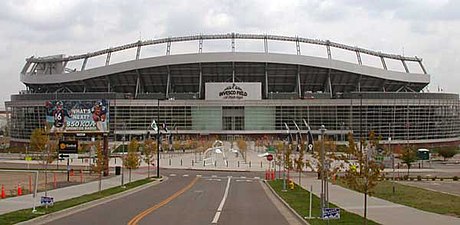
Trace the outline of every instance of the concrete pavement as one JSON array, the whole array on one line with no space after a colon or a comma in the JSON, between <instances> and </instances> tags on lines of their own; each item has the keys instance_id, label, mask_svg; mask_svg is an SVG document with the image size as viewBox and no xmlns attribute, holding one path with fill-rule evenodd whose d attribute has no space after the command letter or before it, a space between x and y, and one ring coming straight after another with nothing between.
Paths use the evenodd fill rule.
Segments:
<instances>
[{"instance_id":1,"label":"concrete pavement","mask_svg":"<svg viewBox=\"0 0 460 225\"><path fill-rule=\"evenodd\" d=\"M373 197L368 197L368 217L369 219L381 224L391 224L393 225L398 224L437 225L456 225L460 224L460 218L452 217L424 211L398 204L393 203L388 201ZM340 186L329 183L329 201L346 210L357 214L363 216L364 212L363 208L364 194L344 188ZM303 178L301 184L304 189L309 190L311 185L313 186L313 192L315 195L320 196L321 188L321 180L313 178ZM295 178L294 182L298 182Z\"/></svg>"}]
</instances>

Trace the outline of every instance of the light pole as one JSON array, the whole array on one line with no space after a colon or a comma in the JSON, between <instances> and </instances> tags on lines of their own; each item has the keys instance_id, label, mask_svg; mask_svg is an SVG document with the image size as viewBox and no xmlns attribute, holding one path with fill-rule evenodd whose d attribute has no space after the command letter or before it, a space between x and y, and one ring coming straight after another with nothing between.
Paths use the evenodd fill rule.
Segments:
<instances>
[{"instance_id":1,"label":"light pole","mask_svg":"<svg viewBox=\"0 0 460 225\"><path fill-rule=\"evenodd\" d=\"M320 153L321 159L321 196L320 194L321 200L321 217L323 217L322 212L323 214L323 209L327 207L326 201L325 192L327 189L327 176L325 160L325 148L324 144L325 138L325 133L326 129L324 125L321 125L320 132L321 130L321 155Z\"/></svg>"},{"instance_id":2,"label":"light pole","mask_svg":"<svg viewBox=\"0 0 460 225\"><path fill-rule=\"evenodd\" d=\"M160 121L160 114L159 116L160 111L159 109L160 99L157 99L157 132L157 178L161 177L160 176L160 169L159 171L160 165L160 159L159 161L160 155L160 150L159 146L160 142L160 129L159 125Z\"/></svg>"},{"instance_id":3,"label":"light pole","mask_svg":"<svg viewBox=\"0 0 460 225\"><path fill-rule=\"evenodd\" d=\"M124 123L123 125L123 129L122 146L122 159L121 163L122 161L121 172L121 186L124 187L125 187L124 184L124 168L123 170L124 165L122 164L124 164L125 144L126 127L126 123Z\"/></svg>"}]
</instances>

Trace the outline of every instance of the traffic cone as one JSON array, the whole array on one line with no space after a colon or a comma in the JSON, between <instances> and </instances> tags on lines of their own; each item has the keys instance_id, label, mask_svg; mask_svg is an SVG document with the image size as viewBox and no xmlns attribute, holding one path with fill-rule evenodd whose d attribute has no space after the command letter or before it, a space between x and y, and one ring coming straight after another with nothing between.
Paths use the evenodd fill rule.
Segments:
<instances>
[{"instance_id":1,"label":"traffic cone","mask_svg":"<svg viewBox=\"0 0 460 225\"><path fill-rule=\"evenodd\" d=\"M1 192L1 197L3 200L6 196L4 188L4 185L2 185Z\"/></svg>"},{"instance_id":2,"label":"traffic cone","mask_svg":"<svg viewBox=\"0 0 460 225\"><path fill-rule=\"evenodd\" d=\"M17 193L18 196L21 196L22 194L22 189L20 184L18 184Z\"/></svg>"}]
</instances>

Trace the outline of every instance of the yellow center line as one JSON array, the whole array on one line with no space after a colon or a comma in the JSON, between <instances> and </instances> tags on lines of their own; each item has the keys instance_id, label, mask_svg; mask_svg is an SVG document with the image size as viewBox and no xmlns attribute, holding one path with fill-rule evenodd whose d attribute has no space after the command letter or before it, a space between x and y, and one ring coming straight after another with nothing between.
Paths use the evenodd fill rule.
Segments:
<instances>
[{"instance_id":1,"label":"yellow center line","mask_svg":"<svg viewBox=\"0 0 460 225\"><path fill-rule=\"evenodd\" d=\"M131 219L128 223L128 225L137 225L138 222L146 216L159 208L167 204L171 201L179 196L189 189L196 183L199 178L200 177L196 177L192 182L185 187L180 190L161 202L156 205L153 206L140 213Z\"/></svg>"}]
</instances>

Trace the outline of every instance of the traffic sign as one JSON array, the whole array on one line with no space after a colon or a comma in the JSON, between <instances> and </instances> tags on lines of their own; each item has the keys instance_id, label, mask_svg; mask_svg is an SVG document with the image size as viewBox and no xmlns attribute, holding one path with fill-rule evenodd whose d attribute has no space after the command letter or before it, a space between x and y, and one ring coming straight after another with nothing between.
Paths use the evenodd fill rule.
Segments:
<instances>
[{"instance_id":1,"label":"traffic sign","mask_svg":"<svg viewBox=\"0 0 460 225\"><path fill-rule=\"evenodd\" d=\"M78 159L78 154L59 154L59 158L63 159L64 158L74 159Z\"/></svg>"},{"instance_id":2,"label":"traffic sign","mask_svg":"<svg viewBox=\"0 0 460 225\"><path fill-rule=\"evenodd\" d=\"M273 159L273 155L270 154L266 156L268 161L272 161Z\"/></svg>"},{"instance_id":3,"label":"traffic sign","mask_svg":"<svg viewBox=\"0 0 460 225\"><path fill-rule=\"evenodd\" d=\"M276 153L276 149L272 146L269 146L266 151L267 152L272 153Z\"/></svg>"}]
</instances>

